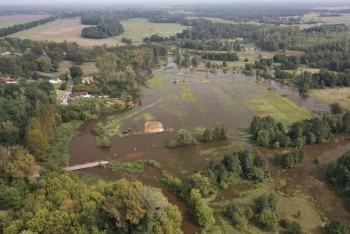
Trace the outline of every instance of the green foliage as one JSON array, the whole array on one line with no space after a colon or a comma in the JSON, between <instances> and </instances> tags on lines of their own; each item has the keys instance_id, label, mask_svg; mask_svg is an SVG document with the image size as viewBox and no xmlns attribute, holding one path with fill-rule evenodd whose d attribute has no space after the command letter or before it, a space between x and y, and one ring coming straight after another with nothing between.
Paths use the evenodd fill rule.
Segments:
<instances>
[{"instance_id":1,"label":"green foliage","mask_svg":"<svg viewBox=\"0 0 350 234\"><path fill-rule=\"evenodd\" d=\"M282 123L275 124L275 122L273 118L269 116L263 117L255 116L251 123L251 131L258 144L262 146L272 146L276 148L283 146L295 146L301 148L305 144L312 144L321 143L326 141L330 138L331 134L331 129L328 123L331 120L315 118L301 121L293 123L290 127L287 133Z\"/></svg>"},{"instance_id":2,"label":"green foliage","mask_svg":"<svg viewBox=\"0 0 350 234\"><path fill-rule=\"evenodd\" d=\"M339 103L334 103L330 105L332 114L336 115L339 114L343 114L345 111L340 105Z\"/></svg>"},{"instance_id":3,"label":"green foliage","mask_svg":"<svg viewBox=\"0 0 350 234\"><path fill-rule=\"evenodd\" d=\"M197 189L200 193L202 197L206 198L214 194L216 190L216 189L209 179L210 178L206 177L199 173L194 173L196 174L191 175L186 182L185 187L185 189L187 189L186 193L192 189Z\"/></svg>"},{"instance_id":4,"label":"green foliage","mask_svg":"<svg viewBox=\"0 0 350 234\"><path fill-rule=\"evenodd\" d=\"M82 77L83 73L83 72L81 68L81 67L76 66L72 66L69 68L70 74L71 76L74 80L78 78L80 79Z\"/></svg>"},{"instance_id":5,"label":"green foliage","mask_svg":"<svg viewBox=\"0 0 350 234\"><path fill-rule=\"evenodd\" d=\"M350 177L348 176L350 172L350 151L348 151L340 157L334 161L330 163L327 169L327 174L326 174L329 181L342 192L346 194L346 196L350 196Z\"/></svg>"},{"instance_id":6,"label":"green foliage","mask_svg":"<svg viewBox=\"0 0 350 234\"><path fill-rule=\"evenodd\" d=\"M267 161L261 153L257 151L246 149L241 149L233 152L224 156L222 160L214 160L209 163L209 167L204 171L204 175L210 178L210 180L222 186L229 183L233 179L238 176L250 180L261 181L265 178L269 176L267 165Z\"/></svg>"},{"instance_id":7,"label":"green foliage","mask_svg":"<svg viewBox=\"0 0 350 234\"><path fill-rule=\"evenodd\" d=\"M179 129L177 132L176 139L174 140L169 141L167 145L168 148L176 148L188 146L196 144L196 142L192 137L190 133L185 129Z\"/></svg>"},{"instance_id":8,"label":"green foliage","mask_svg":"<svg viewBox=\"0 0 350 234\"><path fill-rule=\"evenodd\" d=\"M268 209L265 209L258 215L257 220L257 224L262 228L266 230L271 230L275 228L277 223L277 216L274 211L270 210L272 209L266 208Z\"/></svg>"},{"instance_id":9,"label":"green foliage","mask_svg":"<svg viewBox=\"0 0 350 234\"><path fill-rule=\"evenodd\" d=\"M84 38L97 39L101 39L109 37L117 36L124 32L124 29L121 23L117 21L116 21L109 20L104 22L98 23L100 24L96 26L92 26L85 28L83 28L81 32L81 36Z\"/></svg>"},{"instance_id":10,"label":"green foliage","mask_svg":"<svg viewBox=\"0 0 350 234\"><path fill-rule=\"evenodd\" d=\"M303 162L304 157L304 153L302 150L294 149L288 152L283 152L279 154L276 155L276 161L280 164L282 168L296 168L301 166Z\"/></svg>"},{"instance_id":11,"label":"green foliage","mask_svg":"<svg viewBox=\"0 0 350 234\"><path fill-rule=\"evenodd\" d=\"M348 230L345 224L338 220L334 220L330 222L330 223L326 225L326 234L347 234L348 232Z\"/></svg>"},{"instance_id":12,"label":"green foliage","mask_svg":"<svg viewBox=\"0 0 350 234\"><path fill-rule=\"evenodd\" d=\"M198 224L203 227L206 227L212 225L215 221L213 215L213 211L202 197L198 189L192 189L190 193L188 202L191 209L194 214L195 219Z\"/></svg>"},{"instance_id":13,"label":"green foliage","mask_svg":"<svg viewBox=\"0 0 350 234\"><path fill-rule=\"evenodd\" d=\"M164 185L177 195L179 196L181 193L184 187L184 186L182 182L179 178L175 177L169 173L163 170L162 175L161 183Z\"/></svg>"},{"instance_id":14,"label":"green foliage","mask_svg":"<svg viewBox=\"0 0 350 234\"><path fill-rule=\"evenodd\" d=\"M250 217L246 217L246 216L241 210L238 206L233 203L231 203L225 208L224 215L235 227L241 230L245 229L246 225L247 226L249 218L252 218Z\"/></svg>"},{"instance_id":15,"label":"green foliage","mask_svg":"<svg viewBox=\"0 0 350 234\"><path fill-rule=\"evenodd\" d=\"M211 130L206 128L203 132L201 138L200 136L200 141L202 142L206 142L223 140L227 139L228 133L228 128L226 124L222 123L216 123L214 129Z\"/></svg>"},{"instance_id":16,"label":"green foliage","mask_svg":"<svg viewBox=\"0 0 350 234\"><path fill-rule=\"evenodd\" d=\"M94 185L87 185L76 176L70 173L55 172L43 175L30 193L24 188L15 184L5 189L1 189L0 194L0 203L9 205L9 212L6 218L1 218L1 223L0 228L1 233L68 233L72 232L77 233L135 233L141 230L145 233L182 233L180 228L181 224L181 215L177 207L169 203L162 193L160 189L144 186L138 182L129 182L125 180L121 180L114 182L109 182L99 181ZM22 213L25 213L27 218L23 219ZM5 195L11 195L11 197L5 197Z\"/></svg>"},{"instance_id":17,"label":"green foliage","mask_svg":"<svg viewBox=\"0 0 350 234\"><path fill-rule=\"evenodd\" d=\"M161 169L161 164L154 160L135 160L137 161L122 163L112 164L111 167L113 171L121 170L121 171L133 173L142 173L144 170L145 165L147 165L153 168Z\"/></svg>"},{"instance_id":18,"label":"green foliage","mask_svg":"<svg viewBox=\"0 0 350 234\"><path fill-rule=\"evenodd\" d=\"M284 228L283 232L282 230L281 233L284 234L302 234L302 230L300 224L294 221L292 221L285 219L283 219L279 221L280 226Z\"/></svg>"}]
</instances>

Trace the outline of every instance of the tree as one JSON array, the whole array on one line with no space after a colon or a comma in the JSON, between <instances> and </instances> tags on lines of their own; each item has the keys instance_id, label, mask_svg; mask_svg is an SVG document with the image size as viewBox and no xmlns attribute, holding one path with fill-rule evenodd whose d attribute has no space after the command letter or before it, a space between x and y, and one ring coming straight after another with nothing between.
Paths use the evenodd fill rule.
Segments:
<instances>
[{"instance_id":1,"label":"tree","mask_svg":"<svg viewBox=\"0 0 350 234\"><path fill-rule=\"evenodd\" d=\"M75 66L71 66L69 69L71 77L74 79L81 78L83 74L83 72L81 68L82 67Z\"/></svg>"},{"instance_id":2,"label":"tree","mask_svg":"<svg viewBox=\"0 0 350 234\"><path fill-rule=\"evenodd\" d=\"M174 148L187 146L191 145L196 144L196 142L192 137L190 133L185 129L179 129L177 132L176 139L174 140L169 141L167 145L170 148Z\"/></svg>"},{"instance_id":3,"label":"tree","mask_svg":"<svg viewBox=\"0 0 350 234\"><path fill-rule=\"evenodd\" d=\"M44 137L42 132L40 131L42 130L35 129L30 131L29 131L26 138L26 143L28 147L34 154L38 159L43 160L45 155L47 152L49 148L49 145L47 139Z\"/></svg>"},{"instance_id":4,"label":"tree","mask_svg":"<svg viewBox=\"0 0 350 234\"><path fill-rule=\"evenodd\" d=\"M266 209L264 209L258 216L258 220L257 218L258 225L264 229L269 230L271 230L275 228L277 223L277 217L276 213L269 208Z\"/></svg>"},{"instance_id":5,"label":"tree","mask_svg":"<svg viewBox=\"0 0 350 234\"><path fill-rule=\"evenodd\" d=\"M108 215L112 217L117 227L130 229L132 225L137 225L144 216L146 212L144 208L142 203L141 190L141 183L136 182L134 183L130 183L125 180L120 180L115 183L115 188L112 195L106 198L103 208L106 211Z\"/></svg>"},{"instance_id":6,"label":"tree","mask_svg":"<svg viewBox=\"0 0 350 234\"><path fill-rule=\"evenodd\" d=\"M330 222L330 223L326 225L326 234L347 234L348 232L348 230L345 224L338 220L334 220Z\"/></svg>"},{"instance_id":7,"label":"tree","mask_svg":"<svg viewBox=\"0 0 350 234\"><path fill-rule=\"evenodd\" d=\"M227 139L228 133L228 128L226 124L222 123L216 123L212 133L214 141L215 140L222 140Z\"/></svg>"},{"instance_id":8,"label":"tree","mask_svg":"<svg viewBox=\"0 0 350 234\"><path fill-rule=\"evenodd\" d=\"M201 226L204 227L208 226L214 223L215 221L213 215L213 211L208 205L202 197L198 189L192 189L190 193L189 200L189 205L191 208L194 214L196 222Z\"/></svg>"},{"instance_id":9,"label":"tree","mask_svg":"<svg viewBox=\"0 0 350 234\"><path fill-rule=\"evenodd\" d=\"M98 68L102 78L105 80L107 80L109 75L115 72L117 67L117 58L116 54L108 52L101 56L97 58L96 67Z\"/></svg>"},{"instance_id":10,"label":"tree","mask_svg":"<svg viewBox=\"0 0 350 234\"><path fill-rule=\"evenodd\" d=\"M203 132L201 137L200 140L200 141L205 142L209 142L213 140L212 133L207 127Z\"/></svg>"},{"instance_id":11,"label":"tree","mask_svg":"<svg viewBox=\"0 0 350 234\"><path fill-rule=\"evenodd\" d=\"M196 56L192 56L191 59L191 63L193 67L197 67L198 65L198 61Z\"/></svg>"},{"instance_id":12,"label":"tree","mask_svg":"<svg viewBox=\"0 0 350 234\"><path fill-rule=\"evenodd\" d=\"M332 114L343 114L345 111L340 105L339 103L334 103L329 106L331 106L331 110Z\"/></svg>"},{"instance_id":13,"label":"tree","mask_svg":"<svg viewBox=\"0 0 350 234\"><path fill-rule=\"evenodd\" d=\"M37 59L38 67L41 71L46 72L50 71L50 69L52 66L51 59L47 56L41 56Z\"/></svg>"}]
</instances>

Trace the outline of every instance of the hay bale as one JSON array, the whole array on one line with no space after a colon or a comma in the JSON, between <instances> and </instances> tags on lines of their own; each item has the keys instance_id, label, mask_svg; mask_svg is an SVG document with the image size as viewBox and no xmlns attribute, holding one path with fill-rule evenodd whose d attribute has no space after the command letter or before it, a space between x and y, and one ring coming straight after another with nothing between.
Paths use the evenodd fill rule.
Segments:
<instances>
[{"instance_id":1,"label":"hay bale","mask_svg":"<svg viewBox=\"0 0 350 234\"><path fill-rule=\"evenodd\" d=\"M155 122L146 122L145 125L145 133L159 133L164 131L163 123L159 122L153 121Z\"/></svg>"}]
</instances>

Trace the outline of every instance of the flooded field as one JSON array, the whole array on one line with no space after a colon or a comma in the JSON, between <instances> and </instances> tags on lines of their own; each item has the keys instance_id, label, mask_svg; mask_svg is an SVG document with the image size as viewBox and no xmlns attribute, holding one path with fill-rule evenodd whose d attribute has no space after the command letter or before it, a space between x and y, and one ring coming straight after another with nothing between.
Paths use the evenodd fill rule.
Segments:
<instances>
[{"instance_id":1,"label":"flooded field","mask_svg":"<svg viewBox=\"0 0 350 234\"><path fill-rule=\"evenodd\" d=\"M181 73L172 69L158 70L155 78L148 83L148 87L143 88L143 98L136 104L134 108L125 112L97 120L86 122L81 128L81 135L71 141L69 145L70 165L103 160L112 160L118 162L127 162L148 159L154 160L161 164L161 169L152 169L146 166L142 174L132 174L119 171L115 172L107 168L91 168L83 171L114 179L125 178L131 180L137 180L149 185L160 187L161 170L165 170L182 179L195 172L205 168L211 159L221 155L216 150L242 140L254 115L258 114L265 115L269 114L288 125L293 122L311 117L317 113L329 112L329 106L319 102L312 98L300 95L297 91L279 83L258 78L239 75L225 74L212 75ZM287 182L285 190L297 185L312 195L322 208L320 209L330 218L339 218L345 221L350 221L350 213L347 206L324 181L322 169L329 161L350 149L350 144L346 139L335 143L307 146L305 150L307 157L304 167L293 170L282 176ZM198 136L206 127L211 128L217 122L223 122L228 125L230 138L226 141L197 145L180 149L170 150L165 147L166 142L174 138L178 129L183 128L188 129L194 136ZM200 228L195 225L185 205L180 200L167 190L163 189L164 194L168 197L169 201L179 206L183 216L182 229L187 233L193 233ZM98 121L103 121L111 141L111 147L104 149L96 148L91 130ZM145 123L149 121L157 121L163 124L165 131L161 133L149 134L143 134ZM231 193L226 190L216 198L220 201ZM248 184L243 184L238 186L243 191L252 187ZM123 129L131 129L131 135L122 135ZM277 168L271 166L272 175L277 176ZM321 161L318 165L313 162L316 157ZM265 153L274 154L270 149ZM327 194L327 201L322 194Z\"/></svg>"}]
</instances>

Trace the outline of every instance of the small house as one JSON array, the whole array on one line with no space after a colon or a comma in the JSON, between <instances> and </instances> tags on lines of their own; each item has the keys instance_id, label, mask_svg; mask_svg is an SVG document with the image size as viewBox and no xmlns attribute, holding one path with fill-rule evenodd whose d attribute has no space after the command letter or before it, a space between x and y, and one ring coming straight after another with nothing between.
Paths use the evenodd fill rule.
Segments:
<instances>
[{"instance_id":1,"label":"small house","mask_svg":"<svg viewBox=\"0 0 350 234\"><path fill-rule=\"evenodd\" d=\"M87 98L92 96L87 93L89 92L83 91L81 92L72 92L69 96L70 99L73 99L78 97L82 97Z\"/></svg>"},{"instance_id":2,"label":"small house","mask_svg":"<svg viewBox=\"0 0 350 234\"><path fill-rule=\"evenodd\" d=\"M51 84L58 84L62 82L59 77L55 76L56 77L51 77L49 81Z\"/></svg>"},{"instance_id":3,"label":"small house","mask_svg":"<svg viewBox=\"0 0 350 234\"><path fill-rule=\"evenodd\" d=\"M94 76L84 76L82 79L82 84L92 84L94 80L93 77Z\"/></svg>"},{"instance_id":4,"label":"small house","mask_svg":"<svg viewBox=\"0 0 350 234\"><path fill-rule=\"evenodd\" d=\"M7 76L5 83L8 84L17 84L17 82L16 78L9 76L8 78Z\"/></svg>"}]
</instances>

